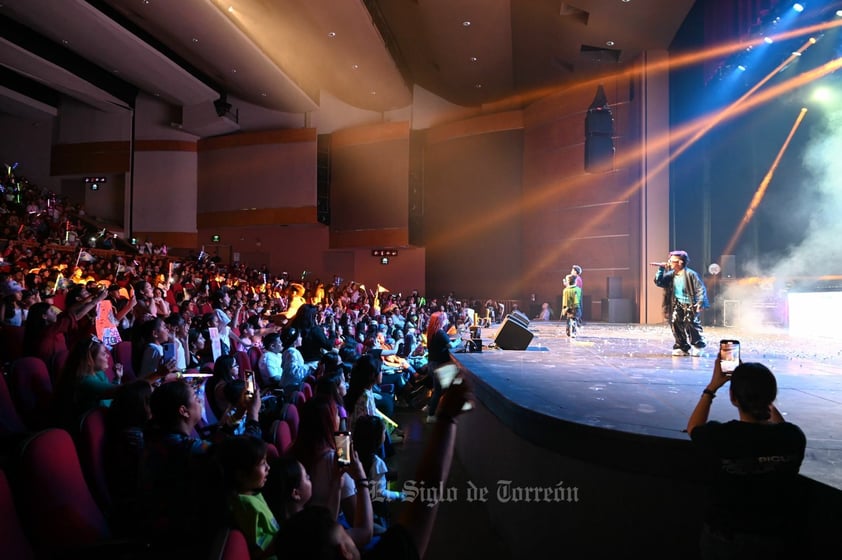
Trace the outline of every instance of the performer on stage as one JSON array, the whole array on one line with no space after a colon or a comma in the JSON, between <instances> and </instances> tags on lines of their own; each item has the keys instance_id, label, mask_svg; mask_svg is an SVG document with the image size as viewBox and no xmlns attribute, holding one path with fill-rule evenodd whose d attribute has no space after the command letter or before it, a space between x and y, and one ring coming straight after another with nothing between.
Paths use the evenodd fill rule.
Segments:
<instances>
[{"instance_id":1,"label":"performer on stage","mask_svg":"<svg viewBox=\"0 0 842 560\"><path fill-rule=\"evenodd\" d=\"M575 277L575 286L579 288L583 288L583 281L581 276L582 274L582 268L578 265L573 264L570 274Z\"/></svg>"},{"instance_id":2,"label":"performer on stage","mask_svg":"<svg viewBox=\"0 0 842 560\"><path fill-rule=\"evenodd\" d=\"M668 262L649 263L658 267L654 280L655 285L665 289L663 307L665 315L671 327L675 341L672 354L676 356L684 356L688 355L699 356L706 344L702 334L703 330L700 320L701 309L708 307L708 303L705 285L697 272L687 267L689 257L686 251L671 251Z\"/></svg>"},{"instance_id":3,"label":"performer on stage","mask_svg":"<svg viewBox=\"0 0 842 560\"><path fill-rule=\"evenodd\" d=\"M581 306L582 294L581 289L576 284L576 276L571 274L566 277L567 286L564 290L562 296L562 311L561 316L562 320L568 321L566 333L568 337L574 338L577 336L581 314ZM575 319L572 325L569 319Z\"/></svg>"}]
</instances>

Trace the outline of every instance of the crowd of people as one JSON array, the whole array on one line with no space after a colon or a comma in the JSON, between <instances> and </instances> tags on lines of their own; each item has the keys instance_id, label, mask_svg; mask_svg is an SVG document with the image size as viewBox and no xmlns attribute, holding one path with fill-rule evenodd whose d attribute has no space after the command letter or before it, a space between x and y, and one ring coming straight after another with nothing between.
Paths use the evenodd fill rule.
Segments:
<instances>
[{"instance_id":1,"label":"crowd of people","mask_svg":"<svg viewBox=\"0 0 842 560\"><path fill-rule=\"evenodd\" d=\"M335 278L331 283L235 264L228 267L201 253L177 260L155 246L125 251L68 234L72 217L83 212L25 183L5 184L1 212L9 218L0 245L1 326L23 330L21 349L4 348L6 354L40 358L48 369L54 386L49 415L39 426L57 426L76 434L80 420L94 408L107 407L107 472L113 500L111 520L119 534L153 539L162 546L189 556L202 556L221 520L244 531L255 557L287 556L281 550L298 547L296 557L318 556L319 546L306 540L307 555L301 548L300 530L283 531L287 523L295 527L297 516L331 521L315 543L329 540L349 554L423 554L435 511L426 505L407 504L398 521L392 523L381 502L404 499L400 491L388 488L389 463L403 434L391 418L396 406L423 408L433 426L431 449L419 466L419 480L444 480L451 459L456 420L470 394L467 382L444 391L427 365L430 354L438 365L450 361L448 350L477 316L453 296L428 300L417 292L404 295ZM272 448L269 426L298 404L300 422L291 452L280 455ZM337 453L335 434L347 433L353 442L350 451ZM489 301L483 313L490 318L498 306ZM295 398L307 385L312 398ZM129 343L128 357L117 350Z\"/></svg>"}]
</instances>

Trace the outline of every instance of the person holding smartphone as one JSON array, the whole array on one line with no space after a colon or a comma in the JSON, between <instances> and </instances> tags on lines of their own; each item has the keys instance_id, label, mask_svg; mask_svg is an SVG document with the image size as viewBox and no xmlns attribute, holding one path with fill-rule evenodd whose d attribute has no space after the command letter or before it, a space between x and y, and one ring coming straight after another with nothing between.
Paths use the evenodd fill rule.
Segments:
<instances>
[{"instance_id":1,"label":"person holding smartphone","mask_svg":"<svg viewBox=\"0 0 842 560\"><path fill-rule=\"evenodd\" d=\"M655 285L664 289L663 309L672 331L675 341L672 354L676 356L700 356L706 344L700 319L701 310L709 306L705 285L698 273L687 267L690 259L686 251L670 251L668 262L649 263L658 267L654 280Z\"/></svg>"},{"instance_id":2,"label":"person holding smartphone","mask_svg":"<svg viewBox=\"0 0 842 560\"><path fill-rule=\"evenodd\" d=\"M778 392L775 377L767 367L759 363L740 363L731 374L723 371L721 352L715 362L712 376L689 419L687 429L692 441L710 461L713 478L700 544L701 559L726 558L798 558L796 544L803 542L797 520L804 517L797 514L803 510L798 474L805 453L806 437L799 427L785 421L774 404ZM738 419L727 422L708 421L710 410L719 389L730 382L729 400L737 409Z\"/></svg>"}]
</instances>

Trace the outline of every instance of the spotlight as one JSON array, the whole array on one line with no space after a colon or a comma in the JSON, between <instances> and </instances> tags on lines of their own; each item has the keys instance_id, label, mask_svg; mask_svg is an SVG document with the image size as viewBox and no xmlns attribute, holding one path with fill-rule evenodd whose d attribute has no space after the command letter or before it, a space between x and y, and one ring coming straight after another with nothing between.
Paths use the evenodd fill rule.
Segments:
<instances>
[{"instance_id":1,"label":"spotlight","mask_svg":"<svg viewBox=\"0 0 842 560\"><path fill-rule=\"evenodd\" d=\"M835 11L835 15L838 17L842 17L842 9Z\"/></svg>"},{"instance_id":2,"label":"spotlight","mask_svg":"<svg viewBox=\"0 0 842 560\"><path fill-rule=\"evenodd\" d=\"M763 39L766 44L771 44L775 41L770 37L768 36Z\"/></svg>"},{"instance_id":3,"label":"spotlight","mask_svg":"<svg viewBox=\"0 0 842 560\"><path fill-rule=\"evenodd\" d=\"M805 8L803 4L799 3L795 3L793 6L793 8L795 11L799 13L803 12Z\"/></svg>"},{"instance_id":4,"label":"spotlight","mask_svg":"<svg viewBox=\"0 0 842 560\"><path fill-rule=\"evenodd\" d=\"M739 71L744 72L746 71L746 67L745 66L741 64L742 65L738 65L737 68Z\"/></svg>"}]
</instances>

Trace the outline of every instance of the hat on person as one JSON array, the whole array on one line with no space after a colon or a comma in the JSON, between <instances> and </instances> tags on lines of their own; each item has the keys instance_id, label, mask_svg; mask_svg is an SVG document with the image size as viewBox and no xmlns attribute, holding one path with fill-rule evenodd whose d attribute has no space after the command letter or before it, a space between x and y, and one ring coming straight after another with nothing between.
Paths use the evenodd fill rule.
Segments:
<instances>
[{"instance_id":1,"label":"hat on person","mask_svg":"<svg viewBox=\"0 0 842 560\"><path fill-rule=\"evenodd\" d=\"M214 310L220 322L223 326L227 326L231 321L230 317L221 309L218 308Z\"/></svg>"},{"instance_id":2,"label":"hat on person","mask_svg":"<svg viewBox=\"0 0 842 560\"><path fill-rule=\"evenodd\" d=\"M6 296L21 292L23 291L23 287L16 281L12 279L9 279L3 284L2 289L2 295Z\"/></svg>"},{"instance_id":3,"label":"hat on person","mask_svg":"<svg viewBox=\"0 0 842 560\"><path fill-rule=\"evenodd\" d=\"M582 271L582 268L578 265L573 264L572 269L576 271L577 274L581 275Z\"/></svg>"}]
</instances>

